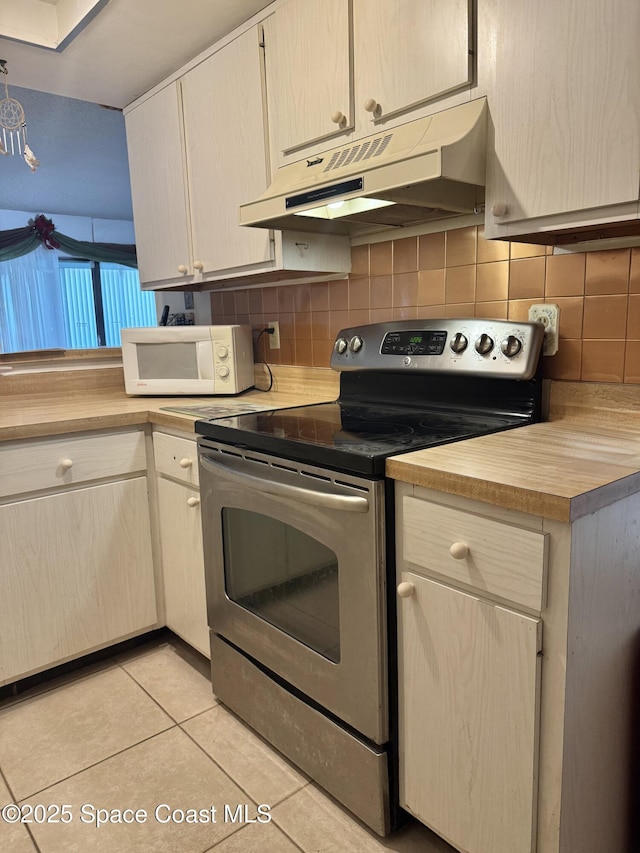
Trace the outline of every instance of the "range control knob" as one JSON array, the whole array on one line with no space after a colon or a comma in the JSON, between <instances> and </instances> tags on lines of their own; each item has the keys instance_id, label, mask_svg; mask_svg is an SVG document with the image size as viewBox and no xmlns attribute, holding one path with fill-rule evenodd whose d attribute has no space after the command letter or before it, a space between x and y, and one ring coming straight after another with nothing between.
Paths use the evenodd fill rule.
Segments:
<instances>
[{"instance_id":1,"label":"range control knob","mask_svg":"<svg viewBox=\"0 0 640 853\"><path fill-rule=\"evenodd\" d=\"M510 335L501 342L500 348L502 353L509 358L511 358L519 354L522 349L522 341L514 335Z\"/></svg>"},{"instance_id":2,"label":"range control knob","mask_svg":"<svg viewBox=\"0 0 640 853\"><path fill-rule=\"evenodd\" d=\"M352 337L349 343L349 347L352 352L356 353L360 351L363 345L363 341L361 337L356 335Z\"/></svg>"},{"instance_id":3,"label":"range control knob","mask_svg":"<svg viewBox=\"0 0 640 853\"><path fill-rule=\"evenodd\" d=\"M230 370L226 365L223 365L218 368L218 374L221 378L225 378L229 376Z\"/></svg>"},{"instance_id":4,"label":"range control knob","mask_svg":"<svg viewBox=\"0 0 640 853\"><path fill-rule=\"evenodd\" d=\"M344 337L339 337L336 341L334 345L334 351L338 354L343 354L346 350L348 346L348 342Z\"/></svg>"},{"instance_id":5,"label":"range control knob","mask_svg":"<svg viewBox=\"0 0 640 853\"><path fill-rule=\"evenodd\" d=\"M475 344L475 348L478 353L482 355L487 355L493 350L494 346L494 342L492 338L483 332L477 340Z\"/></svg>"},{"instance_id":6,"label":"range control knob","mask_svg":"<svg viewBox=\"0 0 640 853\"><path fill-rule=\"evenodd\" d=\"M456 354L460 354L465 351L468 345L468 340L463 333L457 332L453 338L450 343L450 350Z\"/></svg>"}]
</instances>

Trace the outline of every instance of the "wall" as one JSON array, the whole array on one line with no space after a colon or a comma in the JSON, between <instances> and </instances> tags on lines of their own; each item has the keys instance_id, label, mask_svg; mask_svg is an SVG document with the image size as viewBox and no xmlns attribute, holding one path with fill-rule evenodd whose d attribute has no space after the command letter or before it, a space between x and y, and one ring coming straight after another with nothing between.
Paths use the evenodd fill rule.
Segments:
<instances>
[{"instance_id":1,"label":"wall","mask_svg":"<svg viewBox=\"0 0 640 853\"><path fill-rule=\"evenodd\" d=\"M358 324L404 318L463 316L527 319L529 305L546 301L560 305L560 345L558 355L544 360L545 376L556 379L640 383L640 248L556 255L547 247L485 240L480 225L352 248L353 270L348 280L219 293L211 295L213 322L249 322L256 330L272 319L280 322L281 350L261 350L271 363L327 366L333 340L340 328Z\"/></svg>"}]
</instances>

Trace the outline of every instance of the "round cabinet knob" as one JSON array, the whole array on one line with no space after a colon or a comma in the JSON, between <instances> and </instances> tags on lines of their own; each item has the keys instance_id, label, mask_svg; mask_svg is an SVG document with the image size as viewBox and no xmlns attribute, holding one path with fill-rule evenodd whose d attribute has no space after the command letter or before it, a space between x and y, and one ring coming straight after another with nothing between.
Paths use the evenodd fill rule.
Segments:
<instances>
[{"instance_id":1,"label":"round cabinet knob","mask_svg":"<svg viewBox=\"0 0 640 853\"><path fill-rule=\"evenodd\" d=\"M193 266L195 270L201 271L203 270L204 264L200 261L193 261Z\"/></svg>"},{"instance_id":2,"label":"round cabinet knob","mask_svg":"<svg viewBox=\"0 0 640 853\"><path fill-rule=\"evenodd\" d=\"M457 542L452 544L449 550L451 556L455 559L460 560L465 559L468 555L470 550L467 544L463 542Z\"/></svg>"},{"instance_id":3,"label":"round cabinet knob","mask_svg":"<svg viewBox=\"0 0 640 853\"><path fill-rule=\"evenodd\" d=\"M229 374L230 372L229 367L225 366L227 365L223 365L219 367L217 372L220 377L225 378L230 375Z\"/></svg>"},{"instance_id":4,"label":"round cabinet knob","mask_svg":"<svg viewBox=\"0 0 640 853\"><path fill-rule=\"evenodd\" d=\"M343 126L347 124L347 119L345 115L339 110L335 110L331 115L331 121L339 126Z\"/></svg>"},{"instance_id":5,"label":"round cabinet knob","mask_svg":"<svg viewBox=\"0 0 640 853\"><path fill-rule=\"evenodd\" d=\"M364 108L366 111L372 113L377 118L381 113L381 106L374 98L370 98L365 101Z\"/></svg>"},{"instance_id":6,"label":"round cabinet knob","mask_svg":"<svg viewBox=\"0 0 640 853\"><path fill-rule=\"evenodd\" d=\"M468 345L468 340L462 333L458 332L453 338L450 343L450 349L456 354L460 354L465 351Z\"/></svg>"},{"instance_id":7,"label":"round cabinet knob","mask_svg":"<svg viewBox=\"0 0 640 853\"><path fill-rule=\"evenodd\" d=\"M360 336L356 335L357 336L352 337L349 343L349 347L351 351L355 353L360 351L363 345L363 341Z\"/></svg>"},{"instance_id":8,"label":"round cabinet knob","mask_svg":"<svg viewBox=\"0 0 640 853\"><path fill-rule=\"evenodd\" d=\"M193 464L193 460L189 458L183 458L179 460L179 466L184 469L190 468Z\"/></svg>"},{"instance_id":9,"label":"round cabinet knob","mask_svg":"<svg viewBox=\"0 0 640 853\"><path fill-rule=\"evenodd\" d=\"M188 268L186 265L182 264L178 266L177 270L178 272L183 274L188 272Z\"/></svg>"},{"instance_id":10,"label":"round cabinet knob","mask_svg":"<svg viewBox=\"0 0 640 853\"><path fill-rule=\"evenodd\" d=\"M217 354L219 358L226 358L228 355L228 347L227 347L223 345L217 348Z\"/></svg>"},{"instance_id":11,"label":"round cabinet knob","mask_svg":"<svg viewBox=\"0 0 640 853\"><path fill-rule=\"evenodd\" d=\"M334 345L334 351L338 354L343 354L346 350L348 346L348 342L345 338L339 337L336 341Z\"/></svg>"},{"instance_id":12,"label":"round cabinet knob","mask_svg":"<svg viewBox=\"0 0 640 853\"><path fill-rule=\"evenodd\" d=\"M486 355L492 351L494 347L494 341L489 335L482 333L475 343L475 348L478 353L482 355Z\"/></svg>"},{"instance_id":13,"label":"round cabinet knob","mask_svg":"<svg viewBox=\"0 0 640 853\"><path fill-rule=\"evenodd\" d=\"M491 208L491 212L494 217L501 217L505 216L508 212L508 206L503 202L495 202Z\"/></svg>"},{"instance_id":14,"label":"round cabinet knob","mask_svg":"<svg viewBox=\"0 0 640 853\"><path fill-rule=\"evenodd\" d=\"M61 470L66 471L70 470L73 466L73 460L68 458L66 458L61 460L60 464Z\"/></svg>"},{"instance_id":15,"label":"round cabinet knob","mask_svg":"<svg viewBox=\"0 0 640 853\"><path fill-rule=\"evenodd\" d=\"M187 499L187 505L190 507L194 507L198 506L200 502L200 498L198 497L192 496Z\"/></svg>"},{"instance_id":16,"label":"round cabinet knob","mask_svg":"<svg viewBox=\"0 0 640 853\"><path fill-rule=\"evenodd\" d=\"M511 358L519 354L522 349L522 341L515 336L509 335L506 339L501 342L500 348L502 353L509 358Z\"/></svg>"},{"instance_id":17,"label":"round cabinet knob","mask_svg":"<svg viewBox=\"0 0 640 853\"><path fill-rule=\"evenodd\" d=\"M415 590L414 584L407 582L401 582L397 587L397 591L398 595L402 598L407 598L412 596Z\"/></svg>"}]
</instances>

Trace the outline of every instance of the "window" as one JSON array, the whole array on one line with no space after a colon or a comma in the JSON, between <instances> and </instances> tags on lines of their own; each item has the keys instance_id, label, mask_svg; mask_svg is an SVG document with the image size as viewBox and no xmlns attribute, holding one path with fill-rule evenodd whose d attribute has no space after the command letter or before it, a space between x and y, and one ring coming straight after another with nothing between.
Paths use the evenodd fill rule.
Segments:
<instances>
[{"instance_id":1,"label":"window","mask_svg":"<svg viewBox=\"0 0 640 853\"><path fill-rule=\"evenodd\" d=\"M120 346L120 328L130 326L153 326L157 324L154 293L140 291L138 271L131 268L109 263L101 263L61 256L58 252L42 247L22 257L0 263L0 352L8 353L44 349L82 349Z\"/></svg>"}]
</instances>

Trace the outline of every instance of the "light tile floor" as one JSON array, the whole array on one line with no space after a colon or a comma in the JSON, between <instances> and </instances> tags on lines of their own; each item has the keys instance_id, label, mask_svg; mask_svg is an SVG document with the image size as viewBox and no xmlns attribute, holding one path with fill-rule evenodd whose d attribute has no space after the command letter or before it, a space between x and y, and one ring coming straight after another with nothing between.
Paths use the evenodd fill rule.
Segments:
<instances>
[{"instance_id":1,"label":"light tile floor","mask_svg":"<svg viewBox=\"0 0 640 853\"><path fill-rule=\"evenodd\" d=\"M0 806L18 802L28 823L10 823L0 817L0 851L8 853L117 853L207 853L366 853L391 849L400 853L456 853L419 823L412 823L383 840L360 824L214 699L208 677L208 662L171 636L47 683L19 697L0 701ZM259 804L269 805L270 822L255 822ZM211 821L211 807L216 806L215 821ZM116 822L119 815L134 822Z\"/></svg>"}]
</instances>

